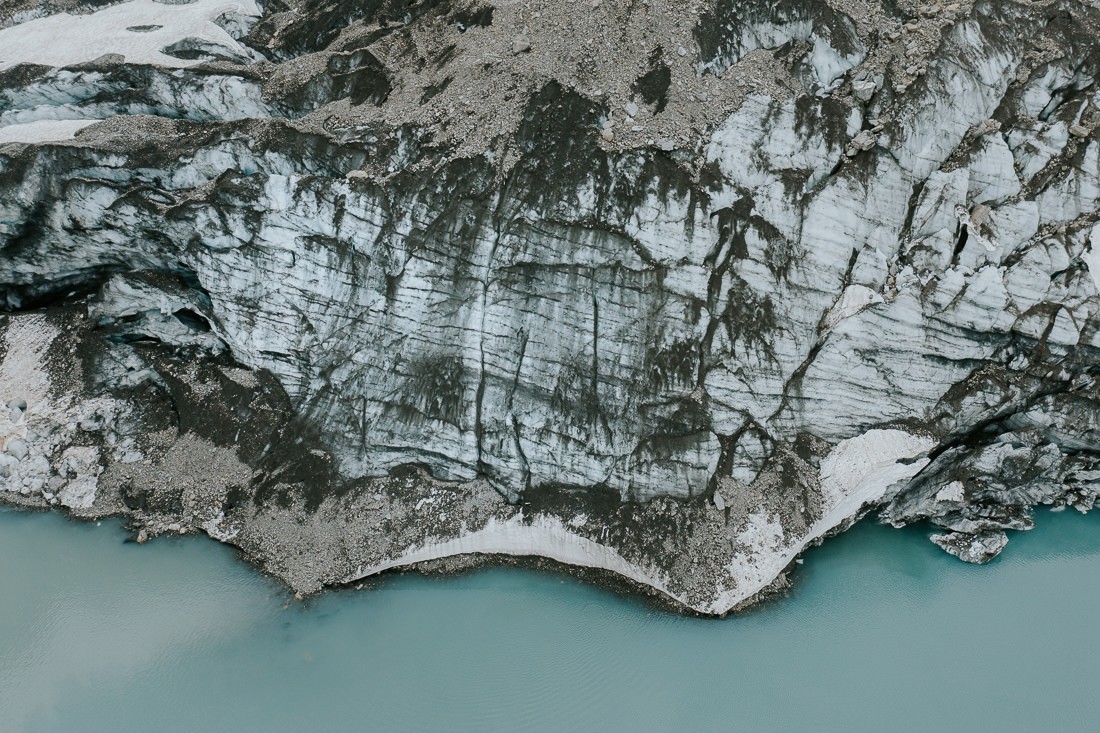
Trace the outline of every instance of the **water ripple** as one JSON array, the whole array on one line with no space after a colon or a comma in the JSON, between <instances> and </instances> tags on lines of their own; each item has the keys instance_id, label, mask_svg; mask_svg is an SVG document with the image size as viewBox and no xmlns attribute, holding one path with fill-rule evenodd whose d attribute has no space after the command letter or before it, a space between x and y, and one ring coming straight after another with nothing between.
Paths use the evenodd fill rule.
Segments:
<instances>
[{"instance_id":1,"label":"water ripple","mask_svg":"<svg viewBox=\"0 0 1100 733\"><path fill-rule=\"evenodd\" d=\"M158 540L143 546L124 544L118 524L73 524L53 514L0 513L0 727L6 731L103 731L154 726L163 731L344 729L457 731L814 729L877 730L889 719L891 728L921 730L951 720L951 728L1084 730L1100 716L1100 705L1092 691L1100 643L1090 633L1100 593L1100 517L1039 512L1036 531L1014 534L1004 555L986 568L966 566L930 545L926 532L865 525L808 553L790 595L749 613L717 621L676 616L563 576L510 569L485 570L455 578L391 577L372 591L335 593L288 606L286 589L243 566L229 549L201 539Z\"/></svg>"}]
</instances>

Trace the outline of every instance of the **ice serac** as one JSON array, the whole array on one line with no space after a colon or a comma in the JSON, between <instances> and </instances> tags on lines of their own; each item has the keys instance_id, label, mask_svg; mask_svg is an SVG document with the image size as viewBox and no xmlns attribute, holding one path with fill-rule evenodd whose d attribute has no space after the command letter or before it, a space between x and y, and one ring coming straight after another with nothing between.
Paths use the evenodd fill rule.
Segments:
<instances>
[{"instance_id":1,"label":"ice serac","mask_svg":"<svg viewBox=\"0 0 1100 733\"><path fill-rule=\"evenodd\" d=\"M355 581L398 566L438 567L453 555L535 555L616 574L697 613L722 614L780 589L797 554L872 509L896 525L931 519L937 545L969 562L993 558L1040 503L1093 508L1100 478L1100 393L1093 374L1100 347L1100 88L1100 7L1081 0L917 5L898 0L712 2L671 12L620 0L539 10L509 2L129 2L37 5L0 0L0 294L4 298L0 497L22 504L62 503L81 516L124 512L149 533L200 530L231 543L303 592ZM587 42L592 22L623 29L599 47ZM47 33L75 41L51 49L29 41Z\"/></svg>"}]
</instances>

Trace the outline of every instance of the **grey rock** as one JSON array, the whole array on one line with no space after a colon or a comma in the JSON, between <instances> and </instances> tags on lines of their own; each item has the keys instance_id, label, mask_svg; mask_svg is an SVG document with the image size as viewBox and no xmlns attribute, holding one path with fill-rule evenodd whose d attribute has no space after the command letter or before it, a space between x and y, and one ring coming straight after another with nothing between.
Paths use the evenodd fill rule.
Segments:
<instances>
[{"instance_id":1,"label":"grey rock","mask_svg":"<svg viewBox=\"0 0 1100 733\"><path fill-rule=\"evenodd\" d=\"M876 145L877 137L869 131L863 130L853 137L850 143L853 148L859 151L865 151L870 150Z\"/></svg>"},{"instance_id":2,"label":"grey rock","mask_svg":"<svg viewBox=\"0 0 1100 733\"><path fill-rule=\"evenodd\" d=\"M29 448L24 440L16 437L8 440L5 447L5 451L20 461L27 456L29 452Z\"/></svg>"},{"instance_id":3,"label":"grey rock","mask_svg":"<svg viewBox=\"0 0 1100 733\"><path fill-rule=\"evenodd\" d=\"M873 79L865 79L861 80L857 80L852 83L853 96L861 102L869 102L873 97L877 90L878 86Z\"/></svg>"},{"instance_id":4,"label":"grey rock","mask_svg":"<svg viewBox=\"0 0 1100 733\"><path fill-rule=\"evenodd\" d=\"M7 453L0 453L0 478L8 479L14 475L18 470L18 459Z\"/></svg>"}]
</instances>

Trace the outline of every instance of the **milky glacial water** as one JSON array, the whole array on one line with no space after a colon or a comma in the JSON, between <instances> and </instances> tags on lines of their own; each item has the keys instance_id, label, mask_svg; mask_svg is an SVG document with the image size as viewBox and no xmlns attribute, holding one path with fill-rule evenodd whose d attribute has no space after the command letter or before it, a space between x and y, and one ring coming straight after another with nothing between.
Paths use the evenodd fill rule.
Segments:
<instances>
[{"instance_id":1,"label":"milky glacial water","mask_svg":"<svg viewBox=\"0 0 1100 733\"><path fill-rule=\"evenodd\" d=\"M282 586L247 567L231 549L201 538L160 539L142 546L127 542L118 522L73 523L58 515L0 510L0 731L441 731L1020 730L1096 730L1100 724L1100 516L1040 512L1036 531L1014 535L1004 556L983 568L964 565L933 547L918 528L900 531L866 523L808 553L792 594L747 614L719 621L679 617L560 575L512 569L484 570L445 580L396 575L370 591L332 593L300 604Z\"/></svg>"}]
</instances>

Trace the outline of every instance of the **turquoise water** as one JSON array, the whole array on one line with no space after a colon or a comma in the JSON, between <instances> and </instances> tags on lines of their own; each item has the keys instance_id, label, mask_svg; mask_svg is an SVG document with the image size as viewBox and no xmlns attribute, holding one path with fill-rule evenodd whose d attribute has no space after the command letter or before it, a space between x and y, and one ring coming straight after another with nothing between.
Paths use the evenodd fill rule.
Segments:
<instances>
[{"instance_id":1,"label":"turquoise water","mask_svg":"<svg viewBox=\"0 0 1100 733\"><path fill-rule=\"evenodd\" d=\"M192 731L885 730L1095 730L1100 718L1100 637L1095 633L1100 590L1100 516L1040 513L1037 530L1014 536L1004 556L985 568L969 567L937 550L919 530L899 531L865 523L808 554L792 595L745 615L719 621L681 618L565 577L512 569L484 570L448 580L396 575L369 592L342 592L295 604L280 585L248 569L229 548L198 538L161 539L142 546L126 542L118 523L80 524L59 516L0 510L0 731Z\"/></svg>"}]
</instances>

